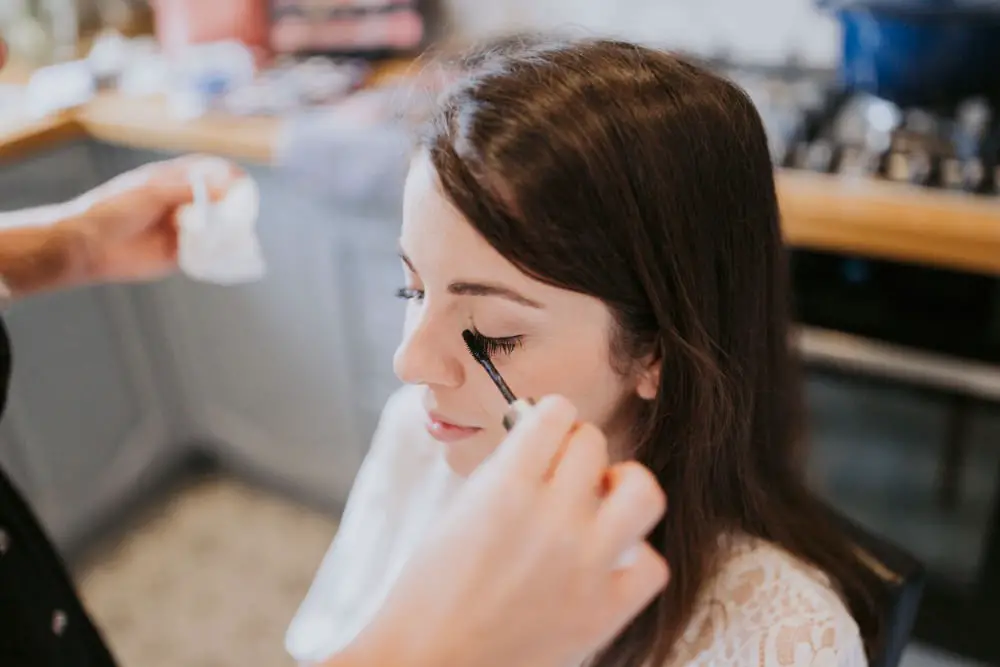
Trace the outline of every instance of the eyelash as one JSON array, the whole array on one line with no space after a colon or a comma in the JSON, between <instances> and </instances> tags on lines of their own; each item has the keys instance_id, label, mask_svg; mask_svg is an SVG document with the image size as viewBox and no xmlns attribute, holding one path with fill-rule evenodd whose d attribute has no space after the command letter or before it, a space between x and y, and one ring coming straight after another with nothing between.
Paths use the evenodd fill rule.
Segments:
<instances>
[{"instance_id":1,"label":"eyelash","mask_svg":"<svg viewBox=\"0 0 1000 667\"><path fill-rule=\"evenodd\" d=\"M424 294L423 290L403 287L396 290L395 296L400 299L409 301L412 300L421 300L424 298Z\"/></svg>"},{"instance_id":2,"label":"eyelash","mask_svg":"<svg viewBox=\"0 0 1000 667\"><path fill-rule=\"evenodd\" d=\"M516 348L520 346L522 342L523 336L513 336L498 338L493 338L485 336L473 328L472 333L482 347L491 358L499 354L509 355L514 352ZM416 300L421 300L425 297L423 290L408 288L399 288L396 292L396 297L407 301Z\"/></svg>"},{"instance_id":3,"label":"eyelash","mask_svg":"<svg viewBox=\"0 0 1000 667\"><path fill-rule=\"evenodd\" d=\"M523 336L514 336L499 338L494 338L486 337L473 328L472 333L481 347L486 351L487 355L491 358L499 354L510 355L521 345Z\"/></svg>"}]
</instances>

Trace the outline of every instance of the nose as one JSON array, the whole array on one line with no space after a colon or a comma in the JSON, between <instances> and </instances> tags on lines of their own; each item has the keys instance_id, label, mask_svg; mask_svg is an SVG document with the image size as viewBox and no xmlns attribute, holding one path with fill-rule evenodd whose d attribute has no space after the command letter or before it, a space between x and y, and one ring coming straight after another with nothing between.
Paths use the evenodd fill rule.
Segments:
<instances>
[{"instance_id":1,"label":"nose","mask_svg":"<svg viewBox=\"0 0 1000 667\"><path fill-rule=\"evenodd\" d=\"M452 388L460 387L464 380L464 365L456 353L462 351L463 343L460 334L451 327L435 324L432 317L414 314L416 321L407 324L402 341L396 351L393 360L394 372L403 383Z\"/></svg>"}]
</instances>

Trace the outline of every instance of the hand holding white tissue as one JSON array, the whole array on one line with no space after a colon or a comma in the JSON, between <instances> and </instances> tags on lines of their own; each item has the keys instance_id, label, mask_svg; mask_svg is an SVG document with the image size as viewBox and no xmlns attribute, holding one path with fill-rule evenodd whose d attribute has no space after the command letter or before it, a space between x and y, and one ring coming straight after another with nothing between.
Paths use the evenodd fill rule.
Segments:
<instances>
[{"instance_id":1,"label":"hand holding white tissue","mask_svg":"<svg viewBox=\"0 0 1000 667\"><path fill-rule=\"evenodd\" d=\"M192 279L226 285L249 282L261 279L265 272L265 265L256 232L256 224L259 211L259 193L255 182L247 175L232 183L220 201L212 202L209 196L208 180L214 170L222 169L225 165L209 163L192 167L190 175L193 192L193 202L179 210L177 215L178 235L178 263L182 272Z\"/></svg>"},{"instance_id":2,"label":"hand holding white tissue","mask_svg":"<svg viewBox=\"0 0 1000 667\"><path fill-rule=\"evenodd\" d=\"M152 280L170 274L178 268L181 231L179 217L193 201L191 173L202 173L206 177L198 180L205 186L204 201L222 201L246 175L234 164L225 160L203 156L187 156L162 162L152 163L121 175L67 203L53 207L53 218L60 246L67 249L63 270L66 284ZM245 187L240 187L233 203L217 210L214 206L195 207L205 211L205 229L211 230L212 238L256 238L253 231L256 214L256 195L247 198ZM212 257L227 264L231 262L230 255L218 250ZM203 234L198 231L184 232L186 244ZM206 254L201 252L195 266L203 266ZM219 219L229 220L217 228L212 222ZM245 221L238 212L250 210ZM254 276L260 274L259 258ZM235 225L232 220L244 220L242 225ZM252 206L245 206L248 199L254 202ZM252 275L244 268L242 276Z\"/></svg>"}]
</instances>

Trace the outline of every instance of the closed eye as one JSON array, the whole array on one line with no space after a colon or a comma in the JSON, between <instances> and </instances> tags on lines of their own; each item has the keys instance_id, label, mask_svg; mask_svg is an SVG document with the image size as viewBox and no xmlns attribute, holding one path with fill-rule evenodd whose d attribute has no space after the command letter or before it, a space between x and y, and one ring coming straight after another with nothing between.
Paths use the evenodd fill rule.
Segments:
<instances>
[{"instance_id":1,"label":"closed eye","mask_svg":"<svg viewBox=\"0 0 1000 667\"><path fill-rule=\"evenodd\" d=\"M510 355L523 342L523 335L495 338L487 337L472 328L471 332L479 346L491 358L499 354Z\"/></svg>"}]
</instances>

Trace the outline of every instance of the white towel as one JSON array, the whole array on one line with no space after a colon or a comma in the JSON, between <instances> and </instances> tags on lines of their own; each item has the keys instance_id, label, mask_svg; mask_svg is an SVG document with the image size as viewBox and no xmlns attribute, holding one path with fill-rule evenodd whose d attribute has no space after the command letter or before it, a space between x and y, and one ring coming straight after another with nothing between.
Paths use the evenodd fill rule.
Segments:
<instances>
[{"instance_id":1,"label":"white towel","mask_svg":"<svg viewBox=\"0 0 1000 667\"><path fill-rule=\"evenodd\" d=\"M225 285L231 285L259 280L265 275L266 267L256 230L256 224L259 212L259 190L254 180L249 175L236 181L221 200L212 203L208 193L208 180L215 169L229 169L228 164L211 161L192 167L190 176L194 195L194 202L178 211L179 239L178 260L181 271L191 279Z\"/></svg>"}]
</instances>

